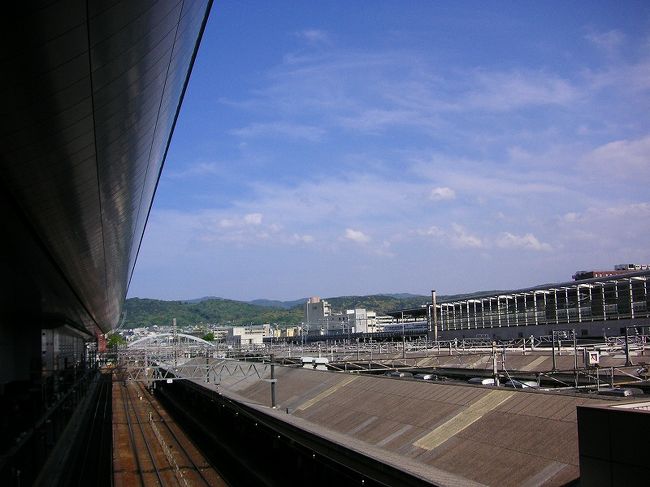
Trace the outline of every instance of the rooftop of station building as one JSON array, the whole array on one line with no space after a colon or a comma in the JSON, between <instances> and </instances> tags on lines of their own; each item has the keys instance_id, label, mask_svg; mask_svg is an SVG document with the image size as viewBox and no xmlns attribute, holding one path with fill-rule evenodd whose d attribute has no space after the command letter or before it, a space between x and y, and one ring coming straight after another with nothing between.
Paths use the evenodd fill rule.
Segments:
<instances>
[{"instance_id":1,"label":"rooftop of station building","mask_svg":"<svg viewBox=\"0 0 650 487\"><path fill-rule=\"evenodd\" d=\"M549 292L563 290L570 290L597 285L606 285L629 280L639 280L646 281L650 276L650 270L644 270L638 271L637 270L605 277L592 278L576 281L568 281L556 283L549 283L520 289L492 291L453 295L453 296L443 296L435 301L437 306L448 304L472 301L478 301L503 297L511 297L519 295ZM386 315L396 318L423 318L427 316L427 310L431 303L429 302L416 307L394 310L386 313Z\"/></svg>"},{"instance_id":2,"label":"rooftop of station building","mask_svg":"<svg viewBox=\"0 0 650 487\"><path fill-rule=\"evenodd\" d=\"M263 413L396 467L438 485L563 485L574 481L580 476L576 406L622 405L620 398L607 398L586 394L500 389L462 384L431 383L380 376L354 375L276 366L277 392L277 409L269 407L269 384L258 377L222 376L219 390L223 395L256 408ZM641 408L649 402L638 403Z\"/></svg>"}]
</instances>

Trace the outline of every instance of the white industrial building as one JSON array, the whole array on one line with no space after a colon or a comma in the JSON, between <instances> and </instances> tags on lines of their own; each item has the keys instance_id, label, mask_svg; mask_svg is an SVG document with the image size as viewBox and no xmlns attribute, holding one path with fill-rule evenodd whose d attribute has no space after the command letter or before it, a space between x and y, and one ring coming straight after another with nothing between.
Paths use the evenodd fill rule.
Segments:
<instances>
[{"instance_id":1,"label":"white industrial building","mask_svg":"<svg viewBox=\"0 0 650 487\"><path fill-rule=\"evenodd\" d=\"M375 311L368 311L363 308L359 308L347 310L343 313L333 313L331 306L328 302L317 297L312 297L304 304L304 329L307 334L312 335L323 335L357 333L365 333L377 331L377 318Z\"/></svg>"},{"instance_id":2,"label":"white industrial building","mask_svg":"<svg viewBox=\"0 0 650 487\"><path fill-rule=\"evenodd\" d=\"M235 346L254 346L263 344L263 338L266 336L270 336L270 325L262 325L260 326L237 326L229 328L226 338L227 344Z\"/></svg>"}]
</instances>

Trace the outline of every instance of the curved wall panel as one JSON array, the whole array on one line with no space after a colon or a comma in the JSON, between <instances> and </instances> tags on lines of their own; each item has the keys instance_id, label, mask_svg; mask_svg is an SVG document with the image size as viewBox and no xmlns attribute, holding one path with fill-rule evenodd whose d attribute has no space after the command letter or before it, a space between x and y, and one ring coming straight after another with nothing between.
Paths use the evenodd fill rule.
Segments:
<instances>
[{"instance_id":1,"label":"curved wall panel","mask_svg":"<svg viewBox=\"0 0 650 487\"><path fill-rule=\"evenodd\" d=\"M3 44L0 53L1 90L3 97L0 138L0 177L6 215L5 222L9 222L7 252L14 252L19 264L11 266L37 285L43 316L58 316L91 332L106 331L117 324L173 128L211 2L207 0L165 1L86 1L71 0L15 7L3 16Z\"/></svg>"}]
</instances>

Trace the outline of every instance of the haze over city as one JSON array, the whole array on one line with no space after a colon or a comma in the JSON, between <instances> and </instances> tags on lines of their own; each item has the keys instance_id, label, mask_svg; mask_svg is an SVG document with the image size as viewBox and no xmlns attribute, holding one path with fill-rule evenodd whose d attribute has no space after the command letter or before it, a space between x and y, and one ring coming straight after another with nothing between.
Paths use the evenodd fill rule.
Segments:
<instances>
[{"instance_id":1,"label":"haze over city","mask_svg":"<svg viewBox=\"0 0 650 487\"><path fill-rule=\"evenodd\" d=\"M650 262L650 201L647 188L650 181L650 6L644 2L522 2L486 4L482 2L333 2L216 3L212 9L172 141L128 295L178 300L210 295L236 299L294 299L309 295L329 296L400 292L426 294L434 287L442 294L523 287L568 279L577 269L610 268L621 262Z\"/></svg>"}]
</instances>

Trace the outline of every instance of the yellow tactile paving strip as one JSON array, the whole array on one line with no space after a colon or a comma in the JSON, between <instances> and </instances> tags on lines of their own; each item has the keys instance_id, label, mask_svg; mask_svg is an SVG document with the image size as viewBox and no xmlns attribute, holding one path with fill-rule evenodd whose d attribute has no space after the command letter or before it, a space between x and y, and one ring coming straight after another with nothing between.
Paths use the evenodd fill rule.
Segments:
<instances>
[{"instance_id":1,"label":"yellow tactile paving strip","mask_svg":"<svg viewBox=\"0 0 650 487\"><path fill-rule=\"evenodd\" d=\"M413 443L413 445L427 450L433 450L449 439L457 434L512 397L516 393L513 391L509 392L501 391L492 391L470 405L465 409L447 421Z\"/></svg>"},{"instance_id":2,"label":"yellow tactile paving strip","mask_svg":"<svg viewBox=\"0 0 650 487\"><path fill-rule=\"evenodd\" d=\"M312 406L318 402L332 394L338 390L352 382L358 378L358 376L351 376L341 381L335 385L331 387L320 393L311 399L305 402L296 408L298 410L304 410Z\"/></svg>"}]
</instances>

